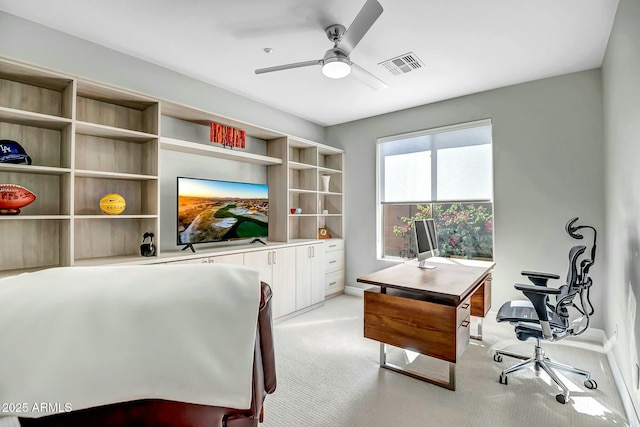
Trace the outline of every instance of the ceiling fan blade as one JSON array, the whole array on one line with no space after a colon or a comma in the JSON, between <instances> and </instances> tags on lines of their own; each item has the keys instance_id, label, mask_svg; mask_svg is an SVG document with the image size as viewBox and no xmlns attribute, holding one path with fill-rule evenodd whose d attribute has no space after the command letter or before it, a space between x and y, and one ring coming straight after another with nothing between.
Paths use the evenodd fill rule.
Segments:
<instances>
[{"instance_id":1,"label":"ceiling fan blade","mask_svg":"<svg viewBox=\"0 0 640 427\"><path fill-rule=\"evenodd\" d=\"M369 86L373 89L377 91L387 89L389 86L381 80L356 64L352 62L351 65L352 66L351 73L352 76L363 83Z\"/></svg>"},{"instance_id":2,"label":"ceiling fan blade","mask_svg":"<svg viewBox=\"0 0 640 427\"><path fill-rule=\"evenodd\" d=\"M320 58L319 60L315 60L296 63L287 64L278 66L264 68L255 70L255 74L259 74L296 68L311 66L316 65L320 65L324 62Z\"/></svg>"},{"instance_id":3,"label":"ceiling fan blade","mask_svg":"<svg viewBox=\"0 0 640 427\"><path fill-rule=\"evenodd\" d=\"M348 56L383 12L383 8L377 0L367 0L367 1L345 33L341 41L339 42L338 47L344 51Z\"/></svg>"}]
</instances>

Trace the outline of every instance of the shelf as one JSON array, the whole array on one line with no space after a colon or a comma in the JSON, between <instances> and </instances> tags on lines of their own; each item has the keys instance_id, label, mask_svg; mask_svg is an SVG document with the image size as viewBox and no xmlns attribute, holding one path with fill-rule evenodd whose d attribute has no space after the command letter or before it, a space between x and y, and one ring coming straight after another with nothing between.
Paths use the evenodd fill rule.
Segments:
<instances>
[{"instance_id":1,"label":"shelf","mask_svg":"<svg viewBox=\"0 0 640 427\"><path fill-rule=\"evenodd\" d=\"M318 166L318 171L322 173L333 174L341 174L342 172L341 170L323 167Z\"/></svg>"},{"instance_id":2,"label":"shelf","mask_svg":"<svg viewBox=\"0 0 640 427\"><path fill-rule=\"evenodd\" d=\"M309 213L305 214L304 213L302 214L289 214L290 217L315 217L319 215L314 213L308 214Z\"/></svg>"},{"instance_id":3,"label":"shelf","mask_svg":"<svg viewBox=\"0 0 640 427\"><path fill-rule=\"evenodd\" d=\"M4 163L0 165L0 172L14 172L31 174L54 175L59 175L57 176L68 174L72 171L68 168L62 168L42 166L19 164L12 164Z\"/></svg>"},{"instance_id":4,"label":"shelf","mask_svg":"<svg viewBox=\"0 0 640 427\"><path fill-rule=\"evenodd\" d=\"M71 215L0 215L0 221L5 220L69 220Z\"/></svg>"},{"instance_id":5,"label":"shelf","mask_svg":"<svg viewBox=\"0 0 640 427\"><path fill-rule=\"evenodd\" d=\"M67 118L20 110L0 106L0 121L29 126L58 130L64 129L66 127L71 124L71 119Z\"/></svg>"},{"instance_id":6,"label":"shelf","mask_svg":"<svg viewBox=\"0 0 640 427\"><path fill-rule=\"evenodd\" d=\"M334 214L328 213L330 214L318 214L318 216L329 217L339 217L343 215L341 214Z\"/></svg>"},{"instance_id":7,"label":"shelf","mask_svg":"<svg viewBox=\"0 0 640 427\"><path fill-rule=\"evenodd\" d=\"M77 259L73 262L75 266L98 266L120 264L139 264L146 260L150 262L157 262L158 258L156 257L144 257L138 254L139 255L125 255L115 256L101 257L82 259Z\"/></svg>"},{"instance_id":8,"label":"shelf","mask_svg":"<svg viewBox=\"0 0 640 427\"><path fill-rule=\"evenodd\" d=\"M302 170L311 169L315 169L318 168L314 165L303 163L291 161L289 161L289 166L291 169Z\"/></svg>"},{"instance_id":9,"label":"shelf","mask_svg":"<svg viewBox=\"0 0 640 427\"><path fill-rule=\"evenodd\" d=\"M142 110L146 109L155 105L158 101L147 96L135 93L100 83L82 80L79 80L77 84L77 95L81 97L91 99L110 104L123 106L131 109Z\"/></svg>"},{"instance_id":10,"label":"shelf","mask_svg":"<svg viewBox=\"0 0 640 427\"><path fill-rule=\"evenodd\" d=\"M309 148L314 149L318 146L315 142L309 141L294 137L290 137L289 140L289 146L290 148L301 149L305 149Z\"/></svg>"},{"instance_id":11,"label":"shelf","mask_svg":"<svg viewBox=\"0 0 640 427\"><path fill-rule=\"evenodd\" d=\"M105 214L87 215L78 215L74 215L74 219L79 219L83 220L88 219L157 219L159 215L142 215L144 214L138 215L109 215Z\"/></svg>"},{"instance_id":12,"label":"shelf","mask_svg":"<svg viewBox=\"0 0 640 427\"><path fill-rule=\"evenodd\" d=\"M318 154L327 156L327 155L331 156L332 155L341 155L343 152L343 150L337 148L333 148L328 146L321 146L319 147L318 148Z\"/></svg>"},{"instance_id":13,"label":"shelf","mask_svg":"<svg viewBox=\"0 0 640 427\"><path fill-rule=\"evenodd\" d=\"M214 114L197 108L175 103L162 101L160 110L162 115L208 127L211 122L218 123L240 129L245 130L247 135L258 139L267 140L280 138L286 135L263 127L256 126L245 122Z\"/></svg>"},{"instance_id":14,"label":"shelf","mask_svg":"<svg viewBox=\"0 0 640 427\"><path fill-rule=\"evenodd\" d=\"M88 170L75 170L75 177L96 178L114 179L127 180L144 181L153 180L159 180L158 176L137 174L122 173L112 172L98 171Z\"/></svg>"},{"instance_id":15,"label":"shelf","mask_svg":"<svg viewBox=\"0 0 640 427\"><path fill-rule=\"evenodd\" d=\"M316 190L312 190L298 189L292 188L288 190L290 191L288 192L293 193L309 193L309 194L313 193L317 193L317 191Z\"/></svg>"},{"instance_id":16,"label":"shelf","mask_svg":"<svg viewBox=\"0 0 640 427\"><path fill-rule=\"evenodd\" d=\"M76 133L105 138L111 138L131 142L138 142L143 143L158 137L157 135L132 130L93 123L80 121L76 121Z\"/></svg>"},{"instance_id":17,"label":"shelf","mask_svg":"<svg viewBox=\"0 0 640 427\"><path fill-rule=\"evenodd\" d=\"M161 149L219 158L261 165L275 165L283 163L282 159L237 150L227 149L215 146L174 139L173 138L161 137L160 142Z\"/></svg>"},{"instance_id":18,"label":"shelf","mask_svg":"<svg viewBox=\"0 0 640 427\"><path fill-rule=\"evenodd\" d=\"M3 59L3 61L0 65L0 78L22 83L28 85L52 90L61 92L71 85L72 81L71 77L62 76L58 73L54 73L21 64L17 64Z\"/></svg>"},{"instance_id":19,"label":"shelf","mask_svg":"<svg viewBox=\"0 0 640 427\"><path fill-rule=\"evenodd\" d=\"M323 195L329 195L342 196L342 193L340 192L322 191L318 191L318 194Z\"/></svg>"}]
</instances>

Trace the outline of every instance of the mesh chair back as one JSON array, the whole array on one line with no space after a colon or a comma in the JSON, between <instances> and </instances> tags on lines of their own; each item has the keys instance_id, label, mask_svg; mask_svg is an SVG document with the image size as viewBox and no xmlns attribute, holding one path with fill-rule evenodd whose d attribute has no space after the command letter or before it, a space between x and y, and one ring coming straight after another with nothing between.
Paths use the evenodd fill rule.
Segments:
<instances>
[{"instance_id":1,"label":"mesh chair back","mask_svg":"<svg viewBox=\"0 0 640 427\"><path fill-rule=\"evenodd\" d=\"M566 284L560 287L561 293L556 296L556 305L555 310L558 315L566 319L569 315L567 307L573 305L573 299L580 290L582 286L579 262L580 256L586 251L586 246L582 245L576 245L571 248L569 254L569 267L567 275Z\"/></svg>"}]
</instances>

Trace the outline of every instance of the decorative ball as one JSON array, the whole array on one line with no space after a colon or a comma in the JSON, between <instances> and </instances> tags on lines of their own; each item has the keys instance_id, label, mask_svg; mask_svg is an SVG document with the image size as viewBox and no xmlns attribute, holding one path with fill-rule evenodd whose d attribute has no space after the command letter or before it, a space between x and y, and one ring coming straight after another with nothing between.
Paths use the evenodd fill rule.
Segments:
<instances>
[{"instance_id":1,"label":"decorative ball","mask_svg":"<svg viewBox=\"0 0 640 427\"><path fill-rule=\"evenodd\" d=\"M103 196L100 200L100 208L105 214L112 215L119 215L125 210L126 206L126 202L123 196L119 194L115 193L111 193Z\"/></svg>"},{"instance_id":2,"label":"decorative ball","mask_svg":"<svg viewBox=\"0 0 640 427\"><path fill-rule=\"evenodd\" d=\"M30 204L36 200L36 195L29 190L19 185L13 184L0 184L0 214L16 215L20 213L20 209Z\"/></svg>"}]
</instances>

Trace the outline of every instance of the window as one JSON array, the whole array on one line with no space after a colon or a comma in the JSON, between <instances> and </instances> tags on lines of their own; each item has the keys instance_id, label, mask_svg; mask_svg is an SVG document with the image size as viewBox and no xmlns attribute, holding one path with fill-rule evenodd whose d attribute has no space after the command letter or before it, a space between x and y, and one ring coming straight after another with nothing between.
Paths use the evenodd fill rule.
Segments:
<instances>
[{"instance_id":1,"label":"window","mask_svg":"<svg viewBox=\"0 0 640 427\"><path fill-rule=\"evenodd\" d=\"M379 218L378 237L379 255L384 258L414 258L415 250L411 228L414 218L435 218L441 256L455 256L493 258L493 185L491 120L475 122L378 139L377 161L378 165L378 206Z\"/></svg>"}]
</instances>

